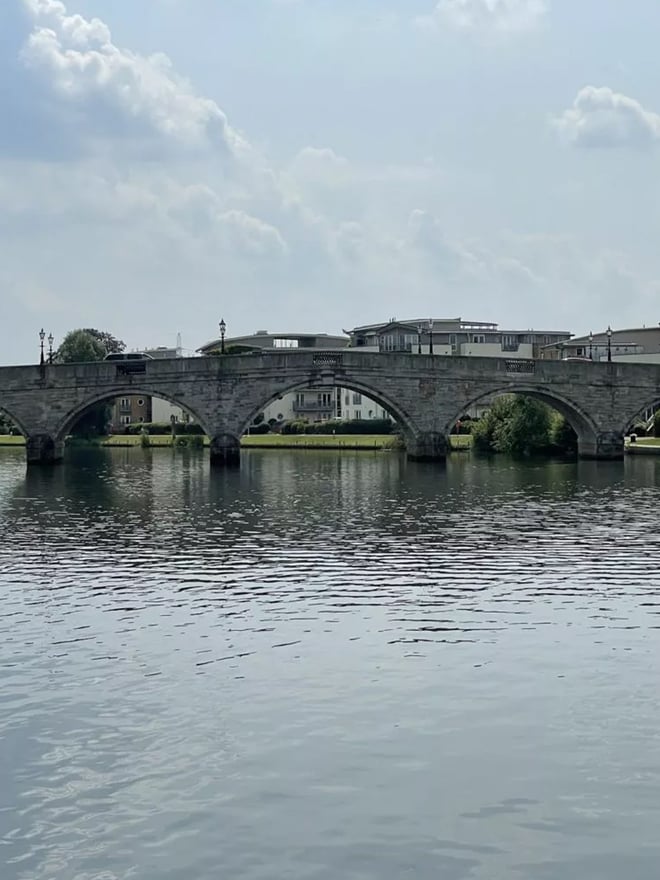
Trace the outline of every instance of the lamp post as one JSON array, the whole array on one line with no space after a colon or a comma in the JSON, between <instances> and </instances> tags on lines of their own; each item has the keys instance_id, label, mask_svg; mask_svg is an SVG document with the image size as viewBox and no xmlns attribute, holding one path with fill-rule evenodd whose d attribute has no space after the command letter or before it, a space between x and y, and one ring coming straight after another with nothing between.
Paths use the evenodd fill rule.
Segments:
<instances>
[{"instance_id":1,"label":"lamp post","mask_svg":"<svg viewBox=\"0 0 660 880\"><path fill-rule=\"evenodd\" d=\"M429 318L428 324L429 334L429 354L433 355L433 319Z\"/></svg>"},{"instance_id":2,"label":"lamp post","mask_svg":"<svg viewBox=\"0 0 660 880\"><path fill-rule=\"evenodd\" d=\"M51 332L48 337L49 348L48 357L48 363L51 364L53 363L53 346L54 338L52 332Z\"/></svg>"},{"instance_id":3,"label":"lamp post","mask_svg":"<svg viewBox=\"0 0 660 880\"><path fill-rule=\"evenodd\" d=\"M221 319L219 325L221 340L221 354L225 354L225 340L226 324L224 320L225 319Z\"/></svg>"},{"instance_id":4,"label":"lamp post","mask_svg":"<svg viewBox=\"0 0 660 880\"><path fill-rule=\"evenodd\" d=\"M590 331L589 336L589 356L590 360L593 360L593 333L594 332Z\"/></svg>"},{"instance_id":5,"label":"lamp post","mask_svg":"<svg viewBox=\"0 0 660 880\"><path fill-rule=\"evenodd\" d=\"M418 335L418 354L422 354L422 338L423 326L420 322L417 327Z\"/></svg>"},{"instance_id":6,"label":"lamp post","mask_svg":"<svg viewBox=\"0 0 660 880\"><path fill-rule=\"evenodd\" d=\"M39 331L40 345L40 366L43 366L45 362L44 355L44 348L45 332L43 328Z\"/></svg>"},{"instance_id":7,"label":"lamp post","mask_svg":"<svg viewBox=\"0 0 660 880\"><path fill-rule=\"evenodd\" d=\"M610 362L612 361L611 350L611 340L612 332L611 327L612 326L608 325L606 333L607 333L607 361Z\"/></svg>"}]
</instances>

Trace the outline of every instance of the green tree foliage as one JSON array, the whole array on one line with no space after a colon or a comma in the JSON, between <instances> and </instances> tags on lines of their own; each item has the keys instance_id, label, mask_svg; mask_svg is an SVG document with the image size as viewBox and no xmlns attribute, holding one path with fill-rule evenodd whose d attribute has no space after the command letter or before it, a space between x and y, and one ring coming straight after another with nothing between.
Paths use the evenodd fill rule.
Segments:
<instances>
[{"instance_id":1,"label":"green tree foliage","mask_svg":"<svg viewBox=\"0 0 660 880\"><path fill-rule=\"evenodd\" d=\"M498 452L520 457L549 452L573 452L577 447L577 438L572 428L560 414L556 413L543 403L523 395L508 395L497 399L487 414L474 425L472 433L475 450L482 452Z\"/></svg>"},{"instance_id":2,"label":"green tree foliage","mask_svg":"<svg viewBox=\"0 0 660 880\"><path fill-rule=\"evenodd\" d=\"M82 329L78 329L69 332L64 338L55 356L56 362L61 363L89 362L103 360L108 353L103 342L87 331Z\"/></svg>"},{"instance_id":3,"label":"green tree foliage","mask_svg":"<svg viewBox=\"0 0 660 880\"><path fill-rule=\"evenodd\" d=\"M660 437L660 409L654 413L653 428L653 434L656 438Z\"/></svg>"},{"instance_id":4,"label":"green tree foliage","mask_svg":"<svg viewBox=\"0 0 660 880\"><path fill-rule=\"evenodd\" d=\"M106 331L102 331L92 328L85 328L84 332L88 334L104 345L106 354L123 352L126 348L126 344L121 340L116 338L110 333Z\"/></svg>"},{"instance_id":5,"label":"green tree foliage","mask_svg":"<svg viewBox=\"0 0 660 880\"><path fill-rule=\"evenodd\" d=\"M565 417L553 410L551 415L550 438L549 436L551 446L559 453L576 453L578 445L577 435L572 427Z\"/></svg>"}]
</instances>

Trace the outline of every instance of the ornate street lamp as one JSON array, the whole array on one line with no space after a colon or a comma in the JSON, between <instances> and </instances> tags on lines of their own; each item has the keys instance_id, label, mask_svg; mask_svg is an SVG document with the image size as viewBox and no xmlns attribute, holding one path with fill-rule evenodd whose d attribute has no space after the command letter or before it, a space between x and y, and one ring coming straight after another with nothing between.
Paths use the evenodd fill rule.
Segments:
<instances>
[{"instance_id":1,"label":"ornate street lamp","mask_svg":"<svg viewBox=\"0 0 660 880\"><path fill-rule=\"evenodd\" d=\"M224 320L225 319L221 319L219 325L221 340L221 353L224 354L225 352L225 340L226 324Z\"/></svg>"},{"instance_id":2,"label":"ornate street lamp","mask_svg":"<svg viewBox=\"0 0 660 880\"><path fill-rule=\"evenodd\" d=\"M422 354L422 338L423 326L420 322L417 327L418 335L418 354Z\"/></svg>"},{"instance_id":3,"label":"ornate street lamp","mask_svg":"<svg viewBox=\"0 0 660 880\"><path fill-rule=\"evenodd\" d=\"M433 355L433 319L429 318L428 324L429 336L429 354Z\"/></svg>"},{"instance_id":4,"label":"ornate street lamp","mask_svg":"<svg viewBox=\"0 0 660 880\"><path fill-rule=\"evenodd\" d=\"M594 332L590 331L589 336L589 354L590 360L593 360L593 333Z\"/></svg>"},{"instance_id":5,"label":"ornate street lamp","mask_svg":"<svg viewBox=\"0 0 660 880\"><path fill-rule=\"evenodd\" d=\"M49 348L48 357L48 363L51 364L53 363L53 346L54 338L52 332L51 332L48 337Z\"/></svg>"},{"instance_id":6,"label":"ornate street lamp","mask_svg":"<svg viewBox=\"0 0 660 880\"><path fill-rule=\"evenodd\" d=\"M607 333L607 361L610 362L612 361L611 350L611 341L612 333L611 326L608 325L606 333Z\"/></svg>"},{"instance_id":7,"label":"ornate street lamp","mask_svg":"<svg viewBox=\"0 0 660 880\"><path fill-rule=\"evenodd\" d=\"M43 366L45 362L44 355L44 342L46 334L43 328L39 331L40 345L40 366Z\"/></svg>"}]
</instances>

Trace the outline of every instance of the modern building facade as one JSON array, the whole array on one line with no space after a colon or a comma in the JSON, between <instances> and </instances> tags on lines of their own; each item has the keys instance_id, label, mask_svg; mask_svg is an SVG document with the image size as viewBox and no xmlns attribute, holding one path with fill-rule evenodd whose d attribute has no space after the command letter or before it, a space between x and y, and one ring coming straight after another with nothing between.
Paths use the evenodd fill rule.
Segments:
<instances>
[{"instance_id":1,"label":"modern building facade","mask_svg":"<svg viewBox=\"0 0 660 880\"><path fill-rule=\"evenodd\" d=\"M388 322L362 326L346 332L352 347L365 347L375 351L388 352L403 352L452 356L468 356L522 358L560 357L559 349L552 347L572 337L568 331L528 330L506 330L491 322L467 321L460 318L442 319L408 319L400 321L392 317Z\"/></svg>"},{"instance_id":2,"label":"modern building facade","mask_svg":"<svg viewBox=\"0 0 660 880\"><path fill-rule=\"evenodd\" d=\"M660 325L621 329L611 328L561 341L551 346L555 354L562 358L572 357L583 358L596 361L611 361L646 363L660 363Z\"/></svg>"}]
</instances>

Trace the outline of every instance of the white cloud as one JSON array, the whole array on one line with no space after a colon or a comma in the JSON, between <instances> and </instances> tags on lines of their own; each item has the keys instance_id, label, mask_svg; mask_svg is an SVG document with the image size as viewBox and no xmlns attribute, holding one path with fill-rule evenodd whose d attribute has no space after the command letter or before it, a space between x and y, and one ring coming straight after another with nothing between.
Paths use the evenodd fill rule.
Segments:
<instances>
[{"instance_id":1,"label":"white cloud","mask_svg":"<svg viewBox=\"0 0 660 880\"><path fill-rule=\"evenodd\" d=\"M568 143L580 147L606 148L610 147L646 147L656 143L660 138L660 115L645 109L639 101L605 87L587 86L579 91L571 107L553 121L562 138Z\"/></svg>"},{"instance_id":2,"label":"white cloud","mask_svg":"<svg viewBox=\"0 0 660 880\"><path fill-rule=\"evenodd\" d=\"M482 227L479 236L469 237L475 211L464 190L481 171L466 157L467 170L448 164L442 142L420 137L419 155L387 150L379 162L348 138L338 138L359 160L323 146L305 146L289 161L269 162L228 121L220 105L179 76L165 55L147 56L119 46L106 23L69 13L62 0L12 0L14 7L29 10L28 22L15 20L15 60L1 68L10 72L9 87L0 92L0 123L19 107L29 124L19 139L20 127L12 124L13 144L0 137L0 261L10 300L8 322L41 323L40 308L59 316L61 333L75 325L106 326L131 344L163 343L181 329L191 349L204 340L221 312L238 332L275 324L331 330L400 312L445 314L462 312L475 318L517 323L531 312L554 327L582 301L596 308L600 297L615 299L622 284L630 302L646 297L646 281L626 269L626 261L608 261L575 245L566 257L563 244L549 240L533 245ZM472 12L462 26L500 31L531 24L514 2L454 5L454 11ZM279 149L284 157L297 148Z\"/></svg>"},{"instance_id":3,"label":"white cloud","mask_svg":"<svg viewBox=\"0 0 660 880\"><path fill-rule=\"evenodd\" d=\"M538 26L549 10L549 0L440 0L430 15L416 19L420 24L430 26L450 27L460 31L515 32L528 30Z\"/></svg>"},{"instance_id":4,"label":"white cloud","mask_svg":"<svg viewBox=\"0 0 660 880\"><path fill-rule=\"evenodd\" d=\"M70 15L61 0L23 0L34 21L34 29L23 48L21 57L27 67L42 77L41 82L50 89L62 108L84 114L86 137L119 135L122 142L144 149L150 158L175 147L181 150L203 150L227 157L236 157L247 152L248 146L242 137L228 125L225 114L213 100L197 95L189 83L176 74L168 57L163 54L144 56L119 47L113 43L110 29L98 19L85 20L81 15Z\"/></svg>"}]
</instances>

